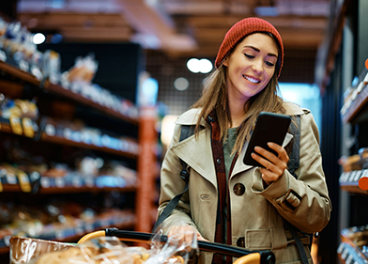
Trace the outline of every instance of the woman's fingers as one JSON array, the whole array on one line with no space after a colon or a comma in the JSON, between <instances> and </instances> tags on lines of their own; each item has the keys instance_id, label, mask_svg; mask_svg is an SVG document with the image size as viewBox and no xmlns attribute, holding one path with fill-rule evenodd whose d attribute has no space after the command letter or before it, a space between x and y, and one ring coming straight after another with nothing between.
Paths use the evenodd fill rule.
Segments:
<instances>
[{"instance_id":1,"label":"woman's fingers","mask_svg":"<svg viewBox=\"0 0 368 264\"><path fill-rule=\"evenodd\" d=\"M191 226L187 225L185 226L175 226L171 227L168 233L169 241L171 241L171 243L177 243L178 247L180 247L184 246L184 250L189 252L192 248L193 240L197 235L197 239L205 239Z\"/></svg>"},{"instance_id":2,"label":"woman's fingers","mask_svg":"<svg viewBox=\"0 0 368 264\"><path fill-rule=\"evenodd\" d=\"M263 180L268 184L269 184L275 181L283 174L285 169L287 169L287 165L289 158L285 149L281 146L277 144L273 143L268 143L269 147L277 152L277 156L271 152L264 149L260 147L255 147L256 153L252 153L252 158L265 167L260 169L262 176Z\"/></svg>"}]
</instances>

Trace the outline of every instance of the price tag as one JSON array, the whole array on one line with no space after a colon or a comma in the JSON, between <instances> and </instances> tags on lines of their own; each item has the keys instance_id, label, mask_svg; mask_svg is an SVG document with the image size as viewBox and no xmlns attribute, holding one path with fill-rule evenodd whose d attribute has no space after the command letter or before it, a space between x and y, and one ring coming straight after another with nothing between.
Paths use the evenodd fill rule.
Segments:
<instances>
[{"instance_id":1,"label":"price tag","mask_svg":"<svg viewBox=\"0 0 368 264\"><path fill-rule=\"evenodd\" d=\"M17 176L18 176L19 183L22 191L25 192L31 192L31 187L28 176L23 172L19 172Z\"/></svg>"},{"instance_id":2,"label":"price tag","mask_svg":"<svg viewBox=\"0 0 368 264\"><path fill-rule=\"evenodd\" d=\"M12 116L11 115L9 119L11 127L14 134L22 135L23 132L21 124L20 119L19 117Z\"/></svg>"},{"instance_id":3,"label":"price tag","mask_svg":"<svg viewBox=\"0 0 368 264\"><path fill-rule=\"evenodd\" d=\"M49 188L50 186L50 179L46 177L42 177L41 180L41 186L44 188Z\"/></svg>"},{"instance_id":4,"label":"price tag","mask_svg":"<svg viewBox=\"0 0 368 264\"><path fill-rule=\"evenodd\" d=\"M55 185L60 188L63 188L65 186L65 182L64 178L60 178L62 177L58 178L55 178Z\"/></svg>"},{"instance_id":5,"label":"price tag","mask_svg":"<svg viewBox=\"0 0 368 264\"><path fill-rule=\"evenodd\" d=\"M16 178L14 174L7 174L6 176L8 184L17 184L17 182Z\"/></svg>"},{"instance_id":6,"label":"price tag","mask_svg":"<svg viewBox=\"0 0 368 264\"><path fill-rule=\"evenodd\" d=\"M24 133L25 136L32 138L34 137L35 133L33 129L33 125L31 119L29 118L24 118L23 117L22 122Z\"/></svg>"}]
</instances>

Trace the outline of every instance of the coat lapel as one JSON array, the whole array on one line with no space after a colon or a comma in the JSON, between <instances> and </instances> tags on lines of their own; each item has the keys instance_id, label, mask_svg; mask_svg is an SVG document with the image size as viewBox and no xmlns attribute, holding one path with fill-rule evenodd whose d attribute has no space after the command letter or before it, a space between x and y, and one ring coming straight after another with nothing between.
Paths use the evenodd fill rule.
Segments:
<instances>
[{"instance_id":1,"label":"coat lapel","mask_svg":"<svg viewBox=\"0 0 368 264\"><path fill-rule=\"evenodd\" d=\"M212 183L217 190L217 184L216 173L215 168L213 163L212 154L211 142L210 137L211 129L202 129L199 133L198 139L192 136L172 146L172 151L190 167L199 173L203 177Z\"/></svg>"}]
</instances>

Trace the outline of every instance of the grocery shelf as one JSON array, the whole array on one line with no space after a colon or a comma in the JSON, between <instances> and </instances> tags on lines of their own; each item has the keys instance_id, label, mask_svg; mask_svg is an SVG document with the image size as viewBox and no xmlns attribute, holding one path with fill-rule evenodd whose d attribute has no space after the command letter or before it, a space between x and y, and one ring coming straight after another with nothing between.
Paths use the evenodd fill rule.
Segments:
<instances>
[{"instance_id":1,"label":"grocery shelf","mask_svg":"<svg viewBox=\"0 0 368 264\"><path fill-rule=\"evenodd\" d=\"M356 244L361 242L360 241L366 237L368 231L365 226L359 227L353 227L342 230L340 234L341 236L341 243L337 251L340 259L343 263L349 263L368 264L368 257L367 253L364 254L361 248Z\"/></svg>"},{"instance_id":2,"label":"grocery shelf","mask_svg":"<svg viewBox=\"0 0 368 264\"><path fill-rule=\"evenodd\" d=\"M138 125L138 119L129 117L111 109L94 102L91 100L64 88L62 86L53 84L49 82L45 82L44 90L52 93L58 95L71 99L74 101L78 102L96 109L110 116L126 121L135 125Z\"/></svg>"},{"instance_id":3,"label":"grocery shelf","mask_svg":"<svg viewBox=\"0 0 368 264\"><path fill-rule=\"evenodd\" d=\"M44 91L67 98L76 102L86 105L115 118L128 122L135 125L138 125L138 119L127 116L120 113L109 108L96 103L91 100L64 88L62 86L53 84L48 81L40 81L33 75L18 68L1 61L0 62L0 71L7 74L38 87L43 88ZM4 87L1 88L4 90Z\"/></svg>"},{"instance_id":4,"label":"grocery shelf","mask_svg":"<svg viewBox=\"0 0 368 264\"><path fill-rule=\"evenodd\" d=\"M342 116L342 119L345 124L351 122L353 119L368 102L368 85L366 85L362 90L351 103L349 107Z\"/></svg>"},{"instance_id":5,"label":"grocery shelf","mask_svg":"<svg viewBox=\"0 0 368 264\"><path fill-rule=\"evenodd\" d=\"M96 146L91 144L87 144L82 142L77 142L63 138L55 136L50 136L45 133L42 133L41 138L42 141L59 144L82 148L95 150L120 156L122 156L130 158L137 158L137 153L133 153L119 150L116 150L111 148Z\"/></svg>"},{"instance_id":6,"label":"grocery shelf","mask_svg":"<svg viewBox=\"0 0 368 264\"><path fill-rule=\"evenodd\" d=\"M26 82L37 86L40 85L40 81L33 75L18 68L4 62L0 61L0 72L3 72L8 74L14 77L22 80Z\"/></svg>"},{"instance_id":7,"label":"grocery shelf","mask_svg":"<svg viewBox=\"0 0 368 264\"><path fill-rule=\"evenodd\" d=\"M359 187L359 180L363 177L368 175L368 170L364 169L366 170L357 170L353 171L345 172L342 173L339 179L340 189L351 193L356 193L368 195L368 191L364 190Z\"/></svg>"},{"instance_id":8,"label":"grocery shelf","mask_svg":"<svg viewBox=\"0 0 368 264\"><path fill-rule=\"evenodd\" d=\"M356 247L355 247L347 243L341 243L339 246L337 251L339 259L340 259L341 263L352 264L350 263L359 264L368 264L367 258L366 260L364 256Z\"/></svg>"},{"instance_id":9,"label":"grocery shelf","mask_svg":"<svg viewBox=\"0 0 368 264\"><path fill-rule=\"evenodd\" d=\"M40 140L47 142L63 145L67 145L69 146L87 149L90 149L99 151L129 158L133 158L133 159L137 158L138 154L126 151L118 150L101 146L98 146L81 142L77 142L60 137L47 135L46 133L42 132L41 135ZM0 123L0 131L13 134L12 128L11 127L9 123L1 122Z\"/></svg>"},{"instance_id":10,"label":"grocery shelf","mask_svg":"<svg viewBox=\"0 0 368 264\"><path fill-rule=\"evenodd\" d=\"M96 192L117 190L121 192L131 192L135 191L137 187L134 180L127 180L120 176L106 175L94 177L87 177L71 173L64 176L52 177L40 176L37 172L35 176L33 172L29 175L25 174L26 177L22 177L22 184L20 183L20 179L15 175L2 172L1 174L0 181L2 188L2 192L30 192L42 194L46 194L80 192ZM28 184L28 188L23 187Z\"/></svg>"}]
</instances>

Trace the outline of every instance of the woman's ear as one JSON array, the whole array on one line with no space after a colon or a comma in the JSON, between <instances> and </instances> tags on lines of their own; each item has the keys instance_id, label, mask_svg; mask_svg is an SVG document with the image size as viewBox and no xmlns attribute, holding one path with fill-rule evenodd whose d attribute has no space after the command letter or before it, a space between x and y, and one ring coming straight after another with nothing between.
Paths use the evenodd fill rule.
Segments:
<instances>
[{"instance_id":1,"label":"woman's ear","mask_svg":"<svg viewBox=\"0 0 368 264\"><path fill-rule=\"evenodd\" d=\"M228 56L224 58L222 62L222 65L226 66L227 68L228 66Z\"/></svg>"}]
</instances>

